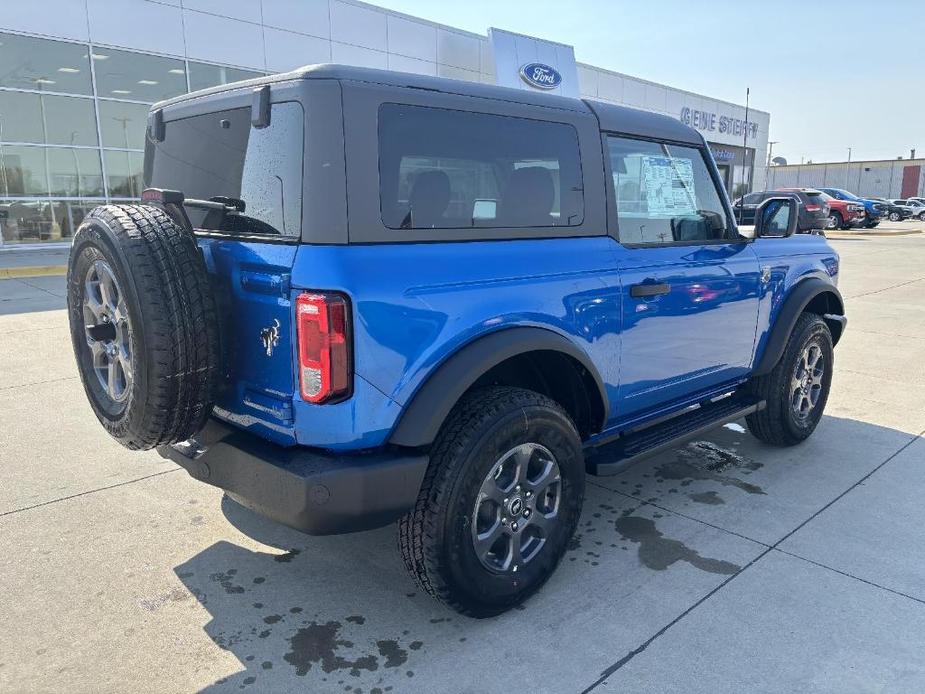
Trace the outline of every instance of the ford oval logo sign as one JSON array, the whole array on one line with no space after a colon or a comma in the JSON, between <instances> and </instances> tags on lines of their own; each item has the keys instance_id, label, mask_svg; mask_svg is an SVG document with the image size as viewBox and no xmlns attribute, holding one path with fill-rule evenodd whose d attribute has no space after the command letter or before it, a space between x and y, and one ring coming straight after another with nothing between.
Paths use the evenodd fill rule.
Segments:
<instances>
[{"instance_id":1,"label":"ford oval logo sign","mask_svg":"<svg viewBox=\"0 0 925 694\"><path fill-rule=\"evenodd\" d=\"M522 66L519 71L521 78L528 84L536 88L548 90L556 88L561 84L562 76L557 70L550 66L540 63L529 63Z\"/></svg>"}]
</instances>

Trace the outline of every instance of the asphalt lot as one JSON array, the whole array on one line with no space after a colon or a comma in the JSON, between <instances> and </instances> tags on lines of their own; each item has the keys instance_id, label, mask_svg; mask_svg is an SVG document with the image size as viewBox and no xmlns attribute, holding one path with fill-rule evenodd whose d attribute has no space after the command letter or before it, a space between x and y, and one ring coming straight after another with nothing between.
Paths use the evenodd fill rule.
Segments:
<instances>
[{"instance_id":1,"label":"asphalt lot","mask_svg":"<svg viewBox=\"0 0 925 694\"><path fill-rule=\"evenodd\" d=\"M579 535L551 582L523 608L491 621L461 618L418 592L400 564L393 527L351 536L312 538L263 521L153 453L131 454L106 437L86 403L71 356L61 276L0 281L0 691L130 691L473 692L909 692L925 690L925 438L925 235L832 240L844 259L841 283L851 322L836 352L836 371L826 417L811 440L793 449L774 449L760 444L735 424L611 478L591 478Z\"/></svg>"}]
</instances>

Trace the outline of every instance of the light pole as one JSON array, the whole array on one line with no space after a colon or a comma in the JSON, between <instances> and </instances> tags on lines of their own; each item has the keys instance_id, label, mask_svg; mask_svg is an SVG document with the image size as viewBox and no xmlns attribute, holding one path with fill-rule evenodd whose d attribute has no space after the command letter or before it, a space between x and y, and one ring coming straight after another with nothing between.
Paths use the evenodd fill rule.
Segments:
<instances>
[{"instance_id":1,"label":"light pole","mask_svg":"<svg viewBox=\"0 0 925 694\"><path fill-rule=\"evenodd\" d=\"M51 183L52 178L50 168L48 141L48 130L45 104L43 90L45 84L48 80L45 78L36 78L34 81L38 88L43 137L43 142L46 146L43 147L47 193L53 194ZM50 214L50 238L53 234L57 223L54 205L49 203L48 207ZM41 232L38 239L41 240Z\"/></svg>"},{"instance_id":2,"label":"light pole","mask_svg":"<svg viewBox=\"0 0 925 694\"><path fill-rule=\"evenodd\" d=\"M849 186L849 174L852 152L852 147L847 147L848 154L848 158L846 166L845 187L847 190Z\"/></svg>"},{"instance_id":3,"label":"light pole","mask_svg":"<svg viewBox=\"0 0 925 694\"><path fill-rule=\"evenodd\" d=\"M765 185L764 189L767 190L768 188L769 170L772 157L773 147L774 145L779 143L779 141L768 141L768 153L766 165L766 170Z\"/></svg>"},{"instance_id":4,"label":"light pole","mask_svg":"<svg viewBox=\"0 0 925 694\"><path fill-rule=\"evenodd\" d=\"M81 174L79 160L76 149L74 147L74 143L77 135L77 131L71 131L70 138L71 152L74 160L76 176L76 191L77 197L81 197L81 192L82 188L81 183Z\"/></svg>"},{"instance_id":5,"label":"light pole","mask_svg":"<svg viewBox=\"0 0 925 694\"><path fill-rule=\"evenodd\" d=\"M126 196L130 193L132 197L137 197L135 193L135 183L131 173L131 169L130 158L128 152L129 147L127 131L127 124L131 119L127 117L122 117L114 116L112 120L121 123L123 134L123 142L125 151L119 153L125 157L126 175Z\"/></svg>"}]
</instances>

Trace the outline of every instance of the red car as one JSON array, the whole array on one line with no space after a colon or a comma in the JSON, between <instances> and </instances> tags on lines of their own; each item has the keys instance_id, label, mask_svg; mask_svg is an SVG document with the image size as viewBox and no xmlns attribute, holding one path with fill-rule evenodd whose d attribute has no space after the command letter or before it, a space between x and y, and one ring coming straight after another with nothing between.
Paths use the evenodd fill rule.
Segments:
<instances>
[{"instance_id":1,"label":"red car","mask_svg":"<svg viewBox=\"0 0 925 694\"><path fill-rule=\"evenodd\" d=\"M846 200L840 200L813 188L779 188L783 192L808 194L829 206L828 216L825 223L825 229L848 229L861 226L867 222L867 213L864 209L864 205ZM811 203L804 203L807 212L817 212L820 208L812 209Z\"/></svg>"},{"instance_id":2,"label":"red car","mask_svg":"<svg viewBox=\"0 0 925 694\"><path fill-rule=\"evenodd\" d=\"M807 192L811 190L819 193L818 198L829 207L825 228L830 230L845 229L862 226L867 221L865 208L863 204L837 199L823 192L804 188L790 188L779 190L790 192Z\"/></svg>"}]
</instances>

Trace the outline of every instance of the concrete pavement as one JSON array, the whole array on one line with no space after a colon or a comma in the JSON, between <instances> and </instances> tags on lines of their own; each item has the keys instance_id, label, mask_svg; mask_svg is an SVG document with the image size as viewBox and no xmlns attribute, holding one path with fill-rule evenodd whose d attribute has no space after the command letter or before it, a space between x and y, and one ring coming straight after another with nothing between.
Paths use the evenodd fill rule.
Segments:
<instances>
[{"instance_id":1,"label":"concrete pavement","mask_svg":"<svg viewBox=\"0 0 925 694\"><path fill-rule=\"evenodd\" d=\"M793 449L774 449L756 442L738 423L609 478L591 478L579 535L554 578L522 609L489 621L460 618L417 591L398 559L394 528L340 537L312 538L260 519L151 453L132 454L106 438L85 401L71 356L61 277L0 280L0 620L0 691L132 691L469 692L817 692L925 690L925 556L921 548L925 514L925 361L925 236L832 240L843 259L841 287L848 303L849 329L836 351L836 372L826 418L810 441Z\"/></svg>"}]
</instances>

